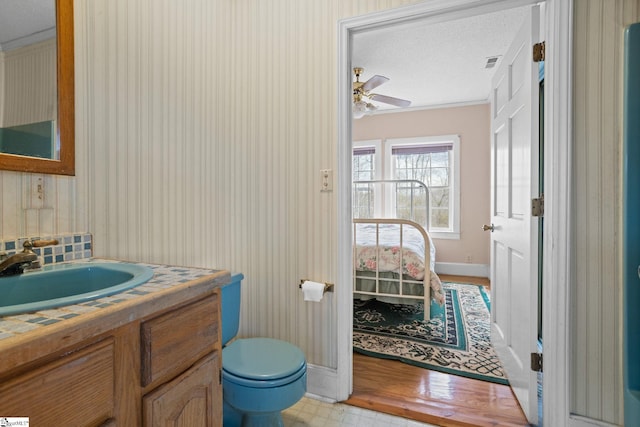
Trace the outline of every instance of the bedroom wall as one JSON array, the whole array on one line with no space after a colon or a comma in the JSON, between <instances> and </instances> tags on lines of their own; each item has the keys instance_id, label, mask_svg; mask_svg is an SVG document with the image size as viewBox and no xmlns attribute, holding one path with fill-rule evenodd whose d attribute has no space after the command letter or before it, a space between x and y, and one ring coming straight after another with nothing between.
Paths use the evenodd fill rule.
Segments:
<instances>
[{"instance_id":1,"label":"bedroom wall","mask_svg":"<svg viewBox=\"0 0 640 427\"><path fill-rule=\"evenodd\" d=\"M481 225L490 223L490 104L479 104L463 106L431 109L394 113L375 114L353 121L353 141L361 140L401 138L455 134L460 136L460 211L460 240L433 238L437 253L436 262L457 263L490 264L490 234L481 230Z\"/></svg>"}]
</instances>

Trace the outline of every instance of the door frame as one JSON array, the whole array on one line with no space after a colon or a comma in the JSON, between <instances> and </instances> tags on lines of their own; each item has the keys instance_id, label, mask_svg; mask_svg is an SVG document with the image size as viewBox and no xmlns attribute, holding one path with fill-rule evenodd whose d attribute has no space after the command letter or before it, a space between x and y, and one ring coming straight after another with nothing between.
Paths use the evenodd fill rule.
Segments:
<instances>
[{"instance_id":1,"label":"door frame","mask_svg":"<svg viewBox=\"0 0 640 427\"><path fill-rule=\"evenodd\" d=\"M578 425L570 413L570 318L570 290L572 249L570 244L571 206L572 95L572 22L573 0L546 0L544 12L546 43L545 84L548 92L545 100L544 159L545 201L543 281L547 284L542 303L545 364L544 369L543 402L554 402L543 407L543 420L546 425ZM338 22L337 101L337 176L336 185L337 219L337 284L336 288L337 312L337 341L336 400L346 400L352 391L353 378L352 349L352 272L351 161L352 139L351 100L352 78L351 72L352 37L355 33L376 30L421 21L428 24L487 13L507 8L537 4L536 0L427 0L417 4L342 20Z\"/></svg>"}]
</instances>

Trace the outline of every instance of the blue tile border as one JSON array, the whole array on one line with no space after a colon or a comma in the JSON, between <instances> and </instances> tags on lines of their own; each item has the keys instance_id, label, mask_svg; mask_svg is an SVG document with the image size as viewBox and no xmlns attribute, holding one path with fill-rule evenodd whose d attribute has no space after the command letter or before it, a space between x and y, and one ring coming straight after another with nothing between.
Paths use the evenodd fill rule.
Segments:
<instances>
[{"instance_id":1,"label":"blue tile border","mask_svg":"<svg viewBox=\"0 0 640 427\"><path fill-rule=\"evenodd\" d=\"M4 252L9 256L21 251L23 247L23 243L28 239L37 240L58 240L60 244L38 248L34 248L34 252L39 255L41 264L44 265L92 257L92 235L88 233L73 233L75 234L46 236L31 236L27 238L20 238L12 240L0 241L0 252Z\"/></svg>"}]
</instances>

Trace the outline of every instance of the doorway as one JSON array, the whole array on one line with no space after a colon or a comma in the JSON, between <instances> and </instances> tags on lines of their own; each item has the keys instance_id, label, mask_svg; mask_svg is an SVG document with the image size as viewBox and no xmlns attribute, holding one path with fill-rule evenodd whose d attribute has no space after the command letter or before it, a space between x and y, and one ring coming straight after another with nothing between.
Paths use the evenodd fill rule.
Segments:
<instances>
[{"instance_id":1,"label":"doorway","mask_svg":"<svg viewBox=\"0 0 640 427\"><path fill-rule=\"evenodd\" d=\"M338 223L338 280L342 283L351 283L352 275L350 263L351 242L350 223L351 190L350 175L351 136L350 109L351 69L350 56L351 36L356 32L401 25L421 19L426 23L440 22L451 19L457 19L497 10L501 8L526 5L535 3L528 1L515 2L493 1L479 8L474 1L463 1L453 6L446 7L439 3L431 2L390 11L383 16L379 14L347 20L340 24L339 43L343 51L339 54L339 133L338 162L339 174L338 207L340 217ZM352 389L351 366L351 333L352 323L351 314L353 309L349 287L345 286L341 291L341 302L338 307L339 341L338 361L338 377L337 394L346 398ZM560 154L561 160L565 159L567 147L561 147L556 142L560 135L569 134L568 123L551 123L547 121L552 139L546 138L551 156ZM561 27L570 21L570 5L550 0L551 7L547 16L559 18L553 24ZM568 175L547 168L546 172L554 179L547 181L547 194L561 192L560 188L568 183ZM547 343L554 340L557 345L554 356L566 357L566 342L563 338L567 335L567 330L558 330L551 334L545 334ZM568 275L563 259L553 260L546 251L545 255L548 268L544 274L557 277ZM547 387L549 374L545 386L551 391L544 393L548 399L551 395L561 396L566 390L567 379L562 373ZM561 228L565 225L568 206L560 204L554 214L555 221L546 220L545 229ZM569 43L562 37L568 38L568 29L564 33L557 30L550 38L557 41L558 51L567 55ZM560 92L568 87L568 77L561 75L552 83ZM568 110L568 99L561 98L553 104L556 111L564 112ZM566 414L566 403L561 400L559 405L554 408L557 413ZM560 315L551 313L545 317L545 324L549 324L548 318L555 319ZM558 61L558 68L561 72L567 65ZM350 374L342 377L339 373L341 368ZM568 251L567 242L554 242L560 244ZM547 108L548 117L552 117ZM549 242L545 242L545 246L549 247Z\"/></svg>"}]
</instances>

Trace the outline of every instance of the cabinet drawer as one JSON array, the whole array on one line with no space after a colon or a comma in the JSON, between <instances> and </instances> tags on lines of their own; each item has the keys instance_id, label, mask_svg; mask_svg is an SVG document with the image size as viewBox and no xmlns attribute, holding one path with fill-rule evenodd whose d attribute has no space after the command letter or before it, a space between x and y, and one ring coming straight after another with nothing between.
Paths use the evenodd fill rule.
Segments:
<instances>
[{"instance_id":1,"label":"cabinet drawer","mask_svg":"<svg viewBox=\"0 0 640 427\"><path fill-rule=\"evenodd\" d=\"M58 425L79 426L98 425L114 416L114 343L112 339L107 339L36 368L22 375L0 383L0 412L2 416L18 416L29 417L30 424L36 426L54 426Z\"/></svg>"},{"instance_id":2,"label":"cabinet drawer","mask_svg":"<svg viewBox=\"0 0 640 427\"><path fill-rule=\"evenodd\" d=\"M214 350L219 341L218 308L218 292L206 298L142 323L141 328L142 386L146 386L157 381L170 379L190 366L203 356Z\"/></svg>"}]
</instances>

